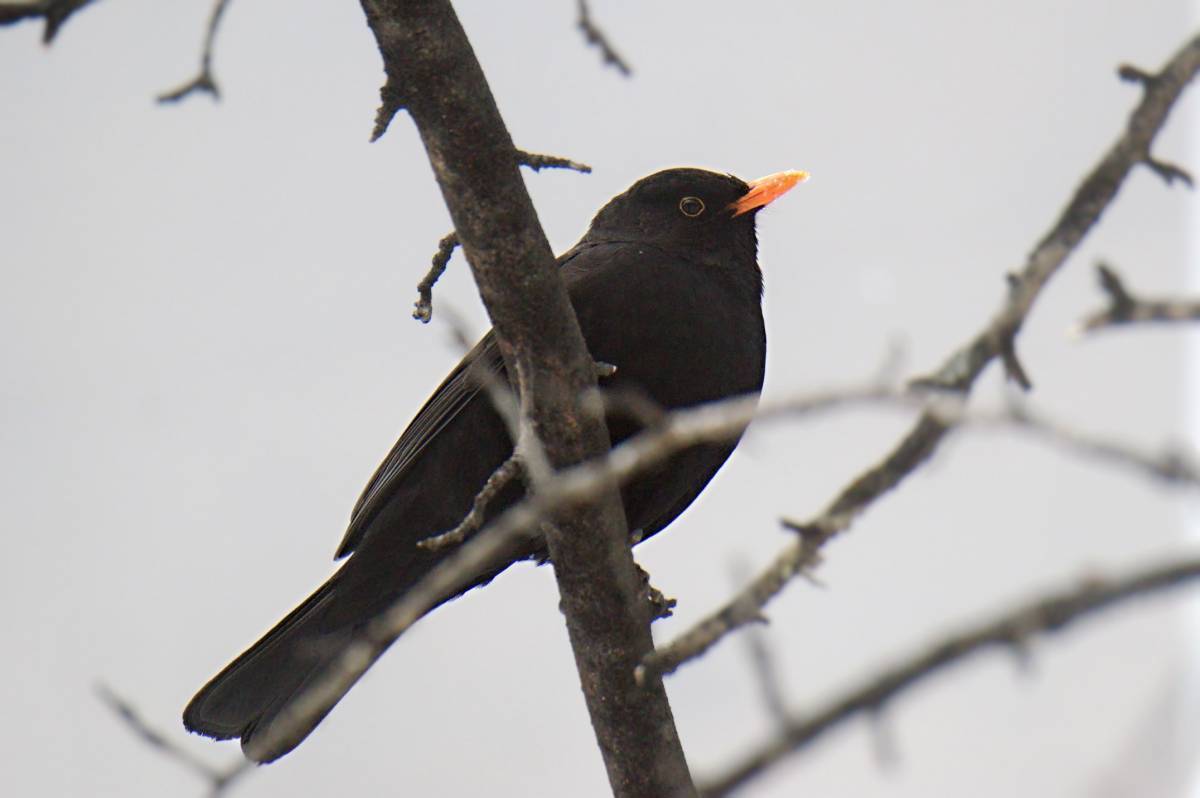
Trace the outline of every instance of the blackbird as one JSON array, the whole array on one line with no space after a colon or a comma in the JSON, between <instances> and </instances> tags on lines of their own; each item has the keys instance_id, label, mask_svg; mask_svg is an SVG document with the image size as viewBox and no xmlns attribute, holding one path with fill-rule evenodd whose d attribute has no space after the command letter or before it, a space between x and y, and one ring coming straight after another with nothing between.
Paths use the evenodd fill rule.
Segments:
<instances>
[{"instance_id":1,"label":"blackbird","mask_svg":"<svg viewBox=\"0 0 1200 798\"><path fill-rule=\"evenodd\" d=\"M591 356L616 368L601 384L608 391L632 391L669 410L762 390L767 342L761 307L762 277L757 261L756 212L806 177L804 172L782 172L747 183L733 176L692 168L675 168L645 177L605 205L595 216L585 236L557 261ZM469 511L483 483L513 454L511 435L480 382L480 365L504 380L504 366L492 333L488 333L436 390L402 434L359 498L335 557L350 557L325 584L202 688L184 711L187 729L219 739L240 737L247 756L266 763L291 751L320 720L278 736L286 741L267 750L250 742L264 733L354 640L355 633L420 581L448 552L419 547L417 542L455 527ZM632 540L646 539L666 526L688 507L731 454L737 441L690 447L622 487L621 495ZM444 595L439 604L486 583L517 560L547 558L544 544L533 531L503 555ZM606 419L613 446L640 430L638 420L610 409ZM522 498L524 487L514 479L489 502L488 518Z\"/></svg>"}]
</instances>

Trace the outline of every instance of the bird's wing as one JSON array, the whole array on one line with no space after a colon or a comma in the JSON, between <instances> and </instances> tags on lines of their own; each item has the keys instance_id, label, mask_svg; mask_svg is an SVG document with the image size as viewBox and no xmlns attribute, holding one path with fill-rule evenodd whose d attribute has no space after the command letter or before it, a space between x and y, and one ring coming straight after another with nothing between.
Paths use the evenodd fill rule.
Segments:
<instances>
[{"instance_id":1,"label":"bird's wing","mask_svg":"<svg viewBox=\"0 0 1200 798\"><path fill-rule=\"evenodd\" d=\"M483 338L463 359L416 415L370 480L352 510L350 523L334 557L341 558L351 553L360 543L371 519L404 477L431 440L467 406L481 388L480 375L473 368L481 368L505 381L503 363L493 332L489 331Z\"/></svg>"}]
</instances>

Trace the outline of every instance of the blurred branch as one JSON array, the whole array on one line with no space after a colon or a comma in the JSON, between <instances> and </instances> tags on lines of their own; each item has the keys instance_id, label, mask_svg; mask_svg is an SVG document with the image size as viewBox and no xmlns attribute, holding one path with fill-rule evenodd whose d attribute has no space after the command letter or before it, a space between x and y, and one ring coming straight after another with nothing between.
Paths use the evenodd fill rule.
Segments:
<instances>
[{"instance_id":1,"label":"blurred branch","mask_svg":"<svg viewBox=\"0 0 1200 798\"><path fill-rule=\"evenodd\" d=\"M1015 339L1039 294L1099 218L1135 165L1150 161L1150 146L1182 91L1200 69L1200 35L1186 43L1157 74L1142 79L1143 96L1117 141L1083 180L1053 226L1038 243L1019 272L1009 275L1007 296L985 327L951 355L935 374L916 381L913 385L966 397L979 375L992 360L1000 358L1008 377L1026 389L1031 383L1015 352ZM934 407L927 409L888 455L849 484L822 512L804 523L784 519L783 525L798 535L759 575L718 610L645 660L639 671L644 674L667 674L711 648L721 637L761 617L763 607L796 576L817 565L822 546L850 526L858 516L925 462L940 444L951 425Z\"/></svg>"},{"instance_id":2,"label":"blurred branch","mask_svg":"<svg viewBox=\"0 0 1200 798\"><path fill-rule=\"evenodd\" d=\"M180 745L175 743L164 733L149 726L131 703L119 696L108 687L102 684L96 687L97 697L107 706L144 742L167 757L181 764L204 779L210 786L208 794L211 798L222 796L243 776L253 769L253 763L240 757L223 768L215 767L197 757Z\"/></svg>"},{"instance_id":3,"label":"blurred branch","mask_svg":"<svg viewBox=\"0 0 1200 798\"><path fill-rule=\"evenodd\" d=\"M215 101L220 99L220 92L212 70L212 57L216 38L222 18L230 0L215 0L208 23L203 47L199 72L193 79L173 90L158 96L157 101L161 103L172 103L180 101L195 92L209 93Z\"/></svg>"},{"instance_id":4,"label":"blurred branch","mask_svg":"<svg viewBox=\"0 0 1200 798\"><path fill-rule=\"evenodd\" d=\"M788 756L802 750L826 732L859 714L877 715L896 694L947 667L990 647L1008 648L1024 660L1029 643L1036 635L1057 632L1080 619L1132 599L1186 584L1200 577L1200 558L1172 559L1117 577L1106 579L1092 576L1028 602L988 620L937 641L867 679L803 718L793 716L785 728L734 766L701 788L705 798L718 798L746 785Z\"/></svg>"},{"instance_id":5,"label":"blurred branch","mask_svg":"<svg viewBox=\"0 0 1200 798\"><path fill-rule=\"evenodd\" d=\"M1200 487L1200 467L1193 458L1178 448L1172 447L1159 453L1149 453L1125 443L1089 435L1037 414L1022 405L1014 404L1002 413L971 413L965 418L972 428L994 427L1016 429L1044 442L1085 458L1109 462L1139 471L1147 476L1173 485L1195 489Z\"/></svg>"},{"instance_id":6,"label":"blurred branch","mask_svg":"<svg viewBox=\"0 0 1200 798\"><path fill-rule=\"evenodd\" d=\"M612 66L628 78L632 73L631 67L614 49L606 36L592 21L587 0L577 0L578 15L577 26L583 34L587 43L600 49L604 63Z\"/></svg>"},{"instance_id":7,"label":"blurred branch","mask_svg":"<svg viewBox=\"0 0 1200 798\"><path fill-rule=\"evenodd\" d=\"M90 4L93 0L40 0L40 2L0 2L0 25L12 24L25 19L44 18L45 26L43 33L43 44L50 44L68 18L77 11Z\"/></svg>"},{"instance_id":8,"label":"blurred branch","mask_svg":"<svg viewBox=\"0 0 1200 798\"><path fill-rule=\"evenodd\" d=\"M519 478L522 470L521 460L514 451L487 480L483 487L475 497L471 508L468 513L458 525L450 530L419 541L417 545L422 549L433 551L462 543L470 535L479 530L485 519L486 510L500 492L515 478Z\"/></svg>"},{"instance_id":9,"label":"blurred branch","mask_svg":"<svg viewBox=\"0 0 1200 798\"><path fill-rule=\"evenodd\" d=\"M756 414L757 397L739 397L666 414L660 425L628 439L600 458L564 468L538 481L536 491L510 507L459 546L455 548L417 584L370 623L340 658L295 702L278 725L283 730L301 726L304 718L317 717L335 703L391 644L468 575L473 574L511 548L513 541L539 527L543 519L564 517L562 511L575 509L681 450L698 443L721 441L736 437ZM758 418L789 418L859 404L903 402L902 398L884 388L871 388L815 394L764 405L757 412ZM269 747L272 743L255 738L255 744ZM646 591L639 584L638 593L644 596Z\"/></svg>"},{"instance_id":10,"label":"blurred branch","mask_svg":"<svg viewBox=\"0 0 1200 798\"><path fill-rule=\"evenodd\" d=\"M763 706L767 714L781 730L790 727L791 718L788 712L783 683L780 677L774 650L767 636L764 625L753 624L748 626L743 637ZM744 562L737 562L732 570L736 586L750 577L750 567Z\"/></svg>"},{"instance_id":11,"label":"blurred branch","mask_svg":"<svg viewBox=\"0 0 1200 798\"><path fill-rule=\"evenodd\" d=\"M1200 299L1183 299L1149 300L1140 298L1129 292L1115 270L1102 262L1097 267L1099 281L1102 289L1108 296L1110 303L1107 308L1089 315L1076 327L1076 332L1085 333L1108 327L1132 323L1200 321Z\"/></svg>"}]
</instances>

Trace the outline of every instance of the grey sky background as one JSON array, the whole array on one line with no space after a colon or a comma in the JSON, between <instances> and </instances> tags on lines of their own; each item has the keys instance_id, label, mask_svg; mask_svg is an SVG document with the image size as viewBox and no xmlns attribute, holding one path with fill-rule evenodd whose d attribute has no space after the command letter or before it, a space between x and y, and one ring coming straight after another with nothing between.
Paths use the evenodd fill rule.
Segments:
<instances>
[{"instance_id":1,"label":"grey sky background","mask_svg":"<svg viewBox=\"0 0 1200 798\"><path fill-rule=\"evenodd\" d=\"M459 356L437 309L453 307L481 333L487 325L460 255L438 287L430 326L409 319L415 285L449 222L415 132L402 114L379 144L367 144L382 74L358 3L233 2L215 56L224 99L157 108L151 98L194 74L209 3L105 2L72 18L51 50L39 46L40 25L0 30L0 251L5 289L0 295L0 521L9 542L0 566L0 613L7 635L0 676L6 792L16 795L200 795L203 785L130 735L92 695L99 680L133 700L151 723L184 737L178 715L193 691L324 579L356 495L405 424ZM1120 61L1155 69L1189 36L1200 14L1185 0L856 3L593 3L593 14L637 72L625 81L581 41L569 0L458 5L517 145L591 162L595 174L531 173L526 179L556 251L572 245L598 206L641 175L671 165L700 165L750 177L794 167L815 177L759 217L769 337L769 395L851 383L874 373L893 339L904 340L908 375L931 369L978 327L1001 299L1005 281L1121 127L1139 92L1113 76ZM967 432L828 550L819 588L797 582L771 608L768 632L791 705L800 711L949 629L1067 578L1146 559L1184 545L1183 517L1195 506L1159 484L1007 434ZM881 769L869 725L857 720L746 793L753 796L1182 795L1200 746L1194 648L1183 631L1198 602L1151 600L1035 646L1031 671L988 655L898 699L883 718L897 761ZM298 751L240 786L243 795L606 795L607 785L584 709L549 570L523 566L432 615L403 638ZM1018 343L1041 409L1076 426L1153 448L1179 439L1187 419L1186 372L1200 339L1181 330L1125 331L1073 342L1064 331L1101 302L1091 264L1103 256L1148 295L1195 286L1197 200L1139 170L1037 307ZM896 441L909 419L878 410L755 429L710 489L671 529L636 552L658 587L681 603L657 635L672 638L731 592L736 568L762 564L787 541L776 519L809 516ZM733 638L668 681L692 769L709 774L770 732L743 641ZM1194 87L1159 140L1159 155L1200 170ZM1001 379L992 371L977 389L981 405L1001 401ZM236 751L198 738L184 741L216 763Z\"/></svg>"}]
</instances>

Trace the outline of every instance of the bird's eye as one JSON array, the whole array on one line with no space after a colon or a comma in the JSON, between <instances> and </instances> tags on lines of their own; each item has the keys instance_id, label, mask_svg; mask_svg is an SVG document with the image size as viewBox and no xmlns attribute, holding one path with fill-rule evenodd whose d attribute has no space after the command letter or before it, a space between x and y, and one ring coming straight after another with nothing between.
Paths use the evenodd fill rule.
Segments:
<instances>
[{"instance_id":1,"label":"bird's eye","mask_svg":"<svg viewBox=\"0 0 1200 798\"><path fill-rule=\"evenodd\" d=\"M686 216L695 218L700 215L705 209L704 202L699 198L692 196L681 198L679 205L679 210Z\"/></svg>"}]
</instances>

